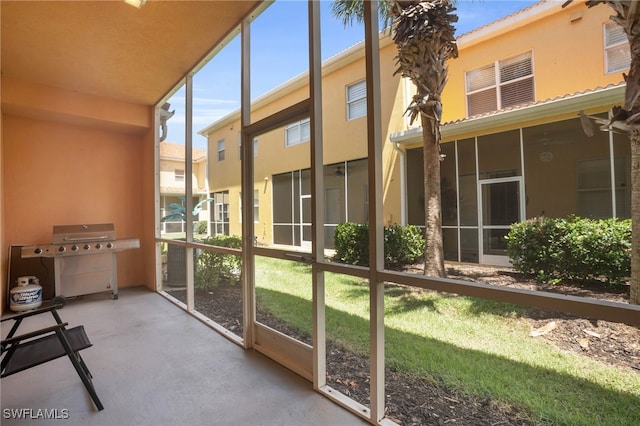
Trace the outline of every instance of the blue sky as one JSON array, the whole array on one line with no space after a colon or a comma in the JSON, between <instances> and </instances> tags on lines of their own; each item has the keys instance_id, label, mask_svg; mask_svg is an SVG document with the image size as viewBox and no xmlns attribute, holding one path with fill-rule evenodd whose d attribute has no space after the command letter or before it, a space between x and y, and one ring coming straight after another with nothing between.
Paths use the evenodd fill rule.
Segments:
<instances>
[{"instance_id":1,"label":"blue sky","mask_svg":"<svg viewBox=\"0 0 640 426\"><path fill-rule=\"evenodd\" d=\"M251 91L253 99L307 70L307 0L278 0L253 22L251 30L252 53L251 58L252 78ZM193 138L194 147L204 148L206 140L196 132L239 108L239 97L240 45L237 37L217 55L194 77ZM456 34L460 35L513 13L538 2L529 0L458 0L456 4L458 19L456 25ZM321 47L323 60L328 58L363 40L363 28L358 25L346 28L330 14L331 0L321 0ZM169 121L169 132L166 141L184 144L184 90L179 90L169 101L176 113ZM559 8L563 0L557 0Z\"/></svg>"}]
</instances>

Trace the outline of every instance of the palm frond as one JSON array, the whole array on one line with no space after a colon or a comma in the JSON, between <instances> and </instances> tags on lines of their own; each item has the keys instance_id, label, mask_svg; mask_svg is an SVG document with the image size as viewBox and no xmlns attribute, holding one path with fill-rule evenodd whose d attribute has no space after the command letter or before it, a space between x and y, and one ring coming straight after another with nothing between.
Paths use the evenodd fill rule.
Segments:
<instances>
[{"instance_id":1,"label":"palm frond","mask_svg":"<svg viewBox=\"0 0 640 426\"><path fill-rule=\"evenodd\" d=\"M431 123L431 129L436 135L442 112L441 95L447 80L447 59L457 57L458 53L455 36L455 28L453 23L457 22L457 16L453 13L455 9L450 0L433 0L431 1L396 1L392 12L394 19L394 33L393 38L398 50L396 61L397 67L395 73L410 79L416 87L417 91L405 113L409 116L411 124L417 117L428 117Z\"/></svg>"},{"instance_id":2,"label":"palm frond","mask_svg":"<svg viewBox=\"0 0 640 426\"><path fill-rule=\"evenodd\" d=\"M331 12L334 17L340 19L345 27L364 23L364 0L334 0L331 7ZM383 27L389 27L392 21L391 18L391 9L393 1L389 0L380 0L378 4L378 14L383 23Z\"/></svg>"}]
</instances>

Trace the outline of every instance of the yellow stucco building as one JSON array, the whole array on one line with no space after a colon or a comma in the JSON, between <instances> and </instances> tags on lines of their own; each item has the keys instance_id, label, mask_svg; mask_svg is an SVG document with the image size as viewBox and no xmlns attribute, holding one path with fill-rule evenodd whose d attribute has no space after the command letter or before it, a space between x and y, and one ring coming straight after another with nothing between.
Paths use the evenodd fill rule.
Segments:
<instances>
[{"instance_id":1,"label":"yellow stucco building","mask_svg":"<svg viewBox=\"0 0 640 426\"><path fill-rule=\"evenodd\" d=\"M610 20L608 8L586 8L578 1L565 8L554 2L542 2L458 37L459 58L449 61L449 81L443 94L442 161L442 202L445 254L447 260L507 265L504 237L511 223L542 215L560 217L574 214L589 217L630 217L630 147L625 136L596 131L594 137L586 137L579 119L579 112L603 116L624 98L623 73L630 63L628 46L623 30ZM363 42L325 61L322 70L322 112L323 116L325 247L330 249L336 224L347 221L365 223L367 214L366 103L364 46ZM309 150L303 146L309 141L309 119L297 116L287 125L253 137L255 234L259 243L304 246L310 242ZM380 33L381 107L383 147L384 224L423 224L422 129L403 115L413 93L412 84L394 75L396 48L387 32ZM216 233L240 235L240 158L238 153L240 112L230 114L199 132L209 140L209 183L215 204L211 218ZM258 119L304 98L308 92L307 75L301 75L255 100L251 114Z\"/></svg>"},{"instance_id":2,"label":"yellow stucco building","mask_svg":"<svg viewBox=\"0 0 640 426\"><path fill-rule=\"evenodd\" d=\"M137 419L196 424L217 407L228 407L229 395L214 386L230 377L241 386L247 402L228 412L230 419L298 423L327 411L301 390L312 389L369 424L389 424L389 368L396 368L384 351L399 349L401 358L410 359L415 348L395 347L394 333L408 334L384 317L405 301L398 287L416 288L557 312L591 320L639 325L639 306L620 301L605 301L389 270L384 267L382 224L421 224L420 128L410 126L403 115L412 87L393 74L395 47L386 34L379 37L373 12L365 21L364 42L320 64L320 1L147 1L133 7L123 1L1 1L0 224L1 314L9 314L8 297L18 248L53 243L53 229L59 225L113 224L119 239L139 239L139 249L116 252L118 288L138 287L94 310L95 298L77 300L79 317L90 321L96 346L126 357L99 356L95 384L106 391L126 390L115 397L106 392L111 413L138 412L156 401L157 388L168 393L173 404L156 404ZM442 136L446 259L498 263L505 260L499 242L507 221L539 215L627 216L629 212L629 141L605 132L584 138L577 112L604 115L625 96L621 73L628 67L628 49L618 28L610 25L608 6L587 9L582 0L563 10L558 1L544 0L530 8L459 38L460 57L452 62L446 94ZM293 37L308 41L307 55L311 77L299 76L252 102L249 82L265 69L248 65L259 56L270 58L276 48L288 48ZM212 83L228 85L240 79L242 117L233 113L200 131L209 140L205 160L194 147L193 132L208 125L196 120L217 98L197 102L201 73L210 62L226 74ZM164 195L184 196L188 212L205 193L211 197L209 233L241 235L241 249L208 243L187 221L181 233L166 232ZM198 281L199 260L219 254L237 257L237 282L222 288L231 295L223 319L202 308L211 295ZM370 267L334 263L324 256L336 225L345 221L370 223ZM334 386L330 343L337 338L359 345L361 336L369 372L359 375L360 364L352 366L369 401L361 403ZM310 336L281 332L262 308L279 276L264 273L295 270L301 278L281 296L299 307ZM526 353L502 356L480 338L463 345L411 332L407 337L469 359L469 366L482 357L492 366L529 365ZM44 388L24 379L11 388L13 407L56 406L54 387L66 390L67 382L52 380ZM171 102L184 144L173 155L163 151L168 104L184 87L184 103ZM284 30L286 43L259 48L260 20L273 11L274 29ZM332 294L331 281L356 278L353 289L365 297L355 313L340 302L356 293ZM292 34L291 21L276 13L278 6L304 5L302 34ZM237 71L214 63L228 46L237 47ZM184 399L205 394L211 410L185 410ZM583 377L544 369L545 376L572 386ZM291 387L279 404L259 390L284 387ZM249 351L260 352L310 382L304 383ZM247 352L234 352L206 334L215 331ZM163 360L192 362L203 369L167 368ZM496 366L501 384L516 383L520 377ZM153 292L178 311L165 316L165 308L144 293ZM445 309L447 324L462 330L462 319ZM67 399L74 407L87 405L85 396L76 392ZM335 332L333 326L348 315L354 326ZM331 415L312 418L318 424L343 424ZM179 336L178 350L164 353L168 342ZM24 274L39 276L42 287L52 286L37 269ZM64 254L91 259L93 252L71 251ZM94 414L81 408L73 417L87 419ZM257 364L256 376L236 377ZM171 386L149 386L150 376ZM210 367L211 358L220 358L222 369ZM124 352L128 344L149 350ZM97 422L114 423L113 418L96 416ZM622 386L608 392L615 397L625 391ZM440 323L425 317L431 330ZM463 381L460 391L476 387Z\"/></svg>"},{"instance_id":3,"label":"yellow stucco building","mask_svg":"<svg viewBox=\"0 0 640 426\"><path fill-rule=\"evenodd\" d=\"M164 141L159 143L159 181L160 203L160 217L164 218L174 213L171 205L185 206L184 188L186 171L184 146L174 143ZM203 150L193 148L191 173L193 206L207 199L208 194L206 174L207 162L207 153ZM185 223L181 220L166 220L161 223L161 234L177 233L181 234L185 232ZM208 223L208 203L203 202L201 211L191 219L195 222L203 221Z\"/></svg>"}]
</instances>

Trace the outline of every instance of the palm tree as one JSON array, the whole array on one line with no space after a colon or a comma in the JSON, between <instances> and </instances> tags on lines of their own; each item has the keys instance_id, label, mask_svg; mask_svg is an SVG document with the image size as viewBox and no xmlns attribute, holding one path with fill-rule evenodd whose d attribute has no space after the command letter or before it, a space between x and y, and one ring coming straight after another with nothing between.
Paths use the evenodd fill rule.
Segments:
<instances>
[{"instance_id":1,"label":"palm tree","mask_svg":"<svg viewBox=\"0 0 640 426\"><path fill-rule=\"evenodd\" d=\"M595 119L601 125L601 129L621 131L629 135L631 147L632 227L631 276L630 291L630 302L634 304L640 304L640 5L637 0L589 0L585 3L589 8L602 3L609 5L616 13L610 18L622 27L626 34L630 45L631 61L629 75L623 74L626 84L624 106L615 106L612 110L612 119L604 121ZM568 0L563 4L564 8L574 0Z\"/></svg>"},{"instance_id":2,"label":"palm tree","mask_svg":"<svg viewBox=\"0 0 640 426\"><path fill-rule=\"evenodd\" d=\"M418 116L422 123L424 163L425 252L424 275L445 277L444 259L442 241L440 175L440 127L442 108L441 95L447 81L447 59L457 57L457 48L453 23L457 22L457 16L451 0L399 1L382 0L379 4L379 11L386 23L391 22L393 38L398 50L396 73L411 80L416 88L416 94L406 112L409 116L412 124ZM333 14L347 24L356 20L361 22L363 18L363 0L335 0L332 7Z\"/></svg>"}]
</instances>

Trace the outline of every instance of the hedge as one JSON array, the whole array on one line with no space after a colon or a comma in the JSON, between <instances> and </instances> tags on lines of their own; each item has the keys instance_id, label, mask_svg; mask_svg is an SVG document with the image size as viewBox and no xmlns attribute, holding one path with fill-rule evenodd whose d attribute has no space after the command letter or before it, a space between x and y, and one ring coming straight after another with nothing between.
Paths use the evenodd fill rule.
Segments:
<instances>
[{"instance_id":1,"label":"hedge","mask_svg":"<svg viewBox=\"0 0 640 426\"><path fill-rule=\"evenodd\" d=\"M619 284L624 282L630 276L631 258L631 220L608 219L594 220L572 216L567 218L536 218L512 225L506 238L508 245L507 252L515 268L521 272L534 275L541 281L554 283L564 279L583 280L604 280L609 283Z\"/></svg>"},{"instance_id":2,"label":"hedge","mask_svg":"<svg viewBox=\"0 0 640 426\"><path fill-rule=\"evenodd\" d=\"M424 255L425 242L422 230L418 227L413 225L404 226L398 225L384 227L384 258L385 268L392 269L415 263ZM334 242L336 250L334 260L355 265L368 266L369 262L368 225L348 222L337 225L334 235Z\"/></svg>"},{"instance_id":3,"label":"hedge","mask_svg":"<svg viewBox=\"0 0 640 426\"><path fill-rule=\"evenodd\" d=\"M195 270L194 274L195 288L210 289L217 287L222 282L232 285L238 282L242 263L241 257L231 254L221 253L209 250L202 250L196 260ZM241 248L242 242L241 238L234 236L229 236L219 235L205 238L202 242L206 244L222 247Z\"/></svg>"}]
</instances>

